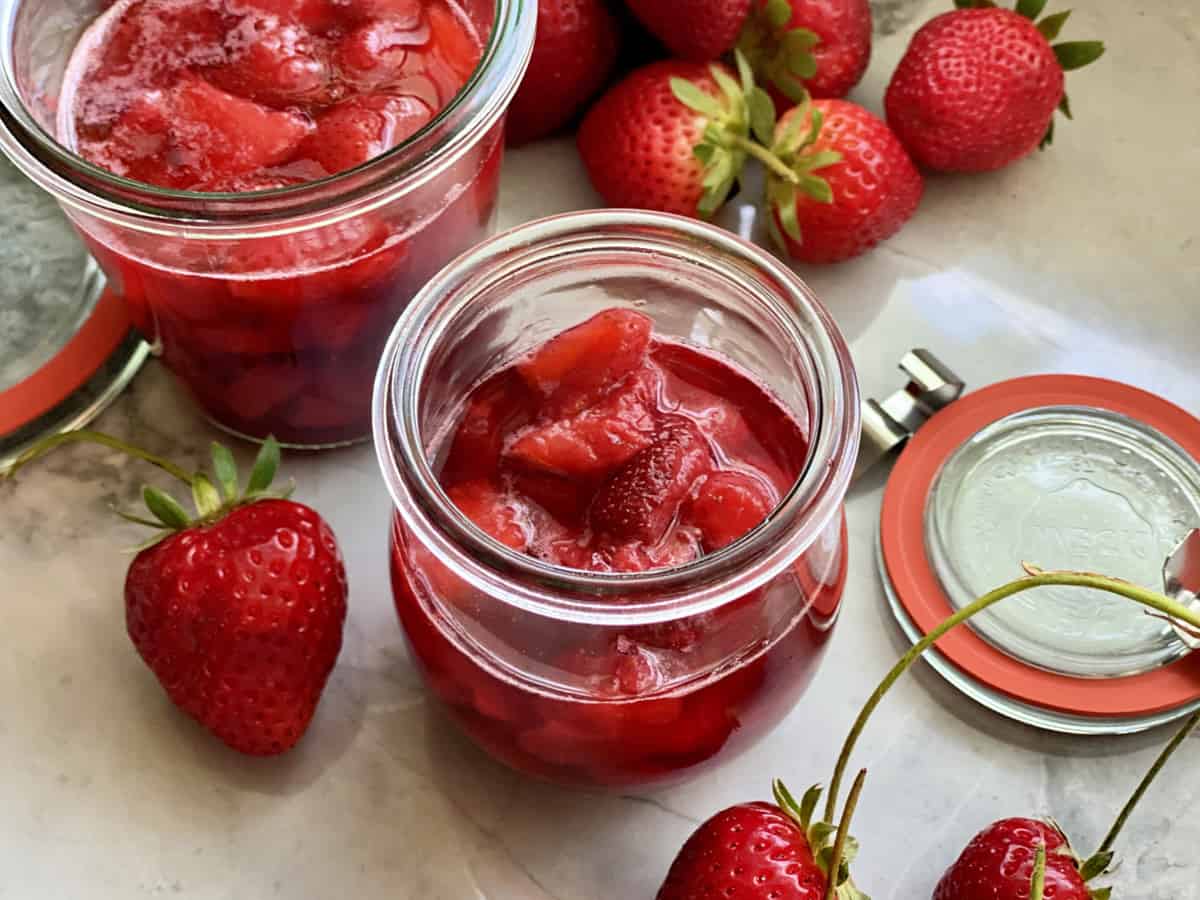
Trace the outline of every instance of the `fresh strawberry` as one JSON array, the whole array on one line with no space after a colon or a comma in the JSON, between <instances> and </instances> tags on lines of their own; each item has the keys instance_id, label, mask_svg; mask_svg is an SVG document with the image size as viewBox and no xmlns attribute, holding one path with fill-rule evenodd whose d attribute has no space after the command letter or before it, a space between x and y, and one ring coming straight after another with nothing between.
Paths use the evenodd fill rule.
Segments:
<instances>
[{"instance_id":1,"label":"fresh strawberry","mask_svg":"<svg viewBox=\"0 0 1200 900\"><path fill-rule=\"evenodd\" d=\"M318 163L330 174L353 168L398 145L409 138L432 119L433 111L417 97L382 94L367 94L353 97L323 111L318 117L316 130L305 142L299 151L301 155Z\"/></svg>"},{"instance_id":2,"label":"fresh strawberry","mask_svg":"<svg viewBox=\"0 0 1200 900\"><path fill-rule=\"evenodd\" d=\"M1098 41L1054 43L1069 12L1056 13L1037 21L1047 0L1018 0L1016 12L973 0L957 0L960 9L937 16L917 31L892 77L885 96L886 119L913 158L922 166L935 171L976 172L998 169L1049 143L1053 134L1053 118L1056 107L1070 119L1070 107L1064 93L1064 71L1085 66L1101 56L1105 47Z\"/></svg>"},{"instance_id":3,"label":"fresh strawberry","mask_svg":"<svg viewBox=\"0 0 1200 900\"><path fill-rule=\"evenodd\" d=\"M135 647L174 703L232 748L251 755L274 755L292 748L307 729L342 642L347 586L342 558L330 527L314 510L268 490L279 462L279 447L272 438L263 445L243 492L230 451L213 444L214 481L103 434L76 430L46 439L19 458L8 474L46 450L66 442L89 441L120 450L159 466L190 485L199 515L193 520L170 495L149 486L142 492L153 519L126 517L159 530L157 536L134 557L126 576L125 601L128 632Z\"/></svg>"},{"instance_id":4,"label":"fresh strawberry","mask_svg":"<svg viewBox=\"0 0 1200 900\"><path fill-rule=\"evenodd\" d=\"M977 834L943 876L934 890L933 900L1024 900L1031 897L1031 884L1042 889L1045 897L1057 900L1108 900L1112 888L1089 888L1089 882L1110 872L1114 857L1113 846L1131 812L1174 752L1200 724L1200 711L1191 715L1164 748L1134 791L1095 853L1085 861L1075 853L1064 833L1052 820L1042 821L1026 818L1008 818L993 823ZM1035 874L1035 857L1039 856L1039 847L1046 857Z\"/></svg>"},{"instance_id":5,"label":"fresh strawberry","mask_svg":"<svg viewBox=\"0 0 1200 900\"><path fill-rule=\"evenodd\" d=\"M810 821L821 789L813 787L798 805L781 782L774 785L775 803L753 802L727 808L701 824L680 849L655 900L703 900L733 897L749 900L825 900L829 870L836 867L839 874L836 895L840 900L866 900L848 879L845 851L834 864L833 830L823 823Z\"/></svg>"},{"instance_id":6,"label":"fresh strawberry","mask_svg":"<svg viewBox=\"0 0 1200 900\"><path fill-rule=\"evenodd\" d=\"M508 110L506 132L509 143L518 145L547 136L563 127L606 82L617 58L619 32L615 21L603 0L539 0L536 38L529 64L519 88Z\"/></svg>"},{"instance_id":7,"label":"fresh strawberry","mask_svg":"<svg viewBox=\"0 0 1200 900\"><path fill-rule=\"evenodd\" d=\"M689 61L704 62L718 59L734 47L751 7L752 0L626 0L628 6L637 18L670 50L672 55Z\"/></svg>"},{"instance_id":8,"label":"fresh strawberry","mask_svg":"<svg viewBox=\"0 0 1200 900\"><path fill-rule=\"evenodd\" d=\"M591 108L578 131L577 144L591 183L610 206L645 208L697 217L709 217L721 206L742 169L749 147L749 106L757 92L765 102L766 94L754 86L748 63L739 55L740 85L727 67L674 60L656 62L636 70L602 96Z\"/></svg>"},{"instance_id":9,"label":"fresh strawberry","mask_svg":"<svg viewBox=\"0 0 1200 900\"><path fill-rule=\"evenodd\" d=\"M674 417L661 427L653 443L629 459L597 493L590 510L591 521L597 532L617 538L637 539L647 545L656 544L664 535L676 516L678 508L690 491L696 479L710 471L713 462L707 442L690 420Z\"/></svg>"},{"instance_id":10,"label":"fresh strawberry","mask_svg":"<svg viewBox=\"0 0 1200 900\"><path fill-rule=\"evenodd\" d=\"M1029 900L1038 844L1046 848L1045 892L1056 900L1092 900L1078 863L1061 831L1052 824L1024 818L1010 818L995 822L976 835L939 882L933 894L935 900Z\"/></svg>"},{"instance_id":11,"label":"fresh strawberry","mask_svg":"<svg viewBox=\"0 0 1200 900\"><path fill-rule=\"evenodd\" d=\"M869 62L871 50L872 18L868 0L756 0L737 45L750 61L756 75L780 108L803 100L806 91L815 98L837 98L845 96L861 79Z\"/></svg>"},{"instance_id":12,"label":"fresh strawberry","mask_svg":"<svg viewBox=\"0 0 1200 900\"><path fill-rule=\"evenodd\" d=\"M902 146L883 121L861 107L847 101L834 99L801 103L784 114L774 129L771 163L768 168L767 191L773 238L794 259L811 263L832 263L856 256L894 234L914 213L923 191L923 180ZM756 133L768 130L756 125Z\"/></svg>"},{"instance_id":13,"label":"fresh strawberry","mask_svg":"<svg viewBox=\"0 0 1200 900\"><path fill-rule=\"evenodd\" d=\"M542 395L548 407L563 415L570 415L591 405L642 364L649 344L654 322L648 316L631 310L614 308L605 310L581 323L554 336L516 366L517 371L527 384Z\"/></svg>"}]
</instances>

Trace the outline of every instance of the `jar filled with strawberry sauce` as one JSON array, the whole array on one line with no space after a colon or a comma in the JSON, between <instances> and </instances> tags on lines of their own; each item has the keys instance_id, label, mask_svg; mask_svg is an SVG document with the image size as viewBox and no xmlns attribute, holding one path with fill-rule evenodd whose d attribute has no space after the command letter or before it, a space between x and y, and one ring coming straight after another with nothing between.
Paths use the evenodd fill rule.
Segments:
<instances>
[{"instance_id":1,"label":"jar filled with strawberry sauce","mask_svg":"<svg viewBox=\"0 0 1200 900\"><path fill-rule=\"evenodd\" d=\"M576 786L638 786L677 781L744 750L792 710L816 671L837 619L847 569L843 505L860 437L858 392L849 352L833 321L804 283L767 253L719 229L692 220L628 209L567 214L521 226L464 254L430 281L398 322L385 351L373 398L376 451L395 506L391 535L391 573L396 609L411 652L428 685L464 731L491 755L525 774Z\"/></svg>"},{"instance_id":2,"label":"jar filled with strawberry sauce","mask_svg":"<svg viewBox=\"0 0 1200 900\"><path fill-rule=\"evenodd\" d=\"M0 147L26 175L58 200L125 306L135 326L213 422L234 434L304 447L335 446L369 436L371 386L387 334L412 297L443 264L487 235L493 221L501 162L503 118L531 52L537 7L532 0L1 0Z\"/></svg>"}]
</instances>

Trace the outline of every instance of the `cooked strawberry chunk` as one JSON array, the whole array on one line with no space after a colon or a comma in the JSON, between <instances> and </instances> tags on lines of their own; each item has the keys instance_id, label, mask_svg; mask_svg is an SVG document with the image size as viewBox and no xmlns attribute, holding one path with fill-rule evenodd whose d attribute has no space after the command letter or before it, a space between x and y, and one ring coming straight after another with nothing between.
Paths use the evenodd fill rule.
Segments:
<instances>
[{"instance_id":1,"label":"cooked strawberry chunk","mask_svg":"<svg viewBox=\"0 0 1200 900\"><path fill-rule=\"evenodd\" d=\"M453 437L442 472L443 482L451 484L470 479L491 476L499 465L503 441L508 433L526 424L533 415L533 406L528 388L510 368L489 378L472 392Z\"/></svg>"},{"instance_id":2,"label":"cooked strawberry chunk","mask_svg":"<svg viewBox=\"0 0 1200 900\"><path fill-rule=\"evenodd\" d=\"M230 12L259 12L274 15L285 21L294 21L315 32L322 32L337 22L338 8L332 0L228 0Z\"/></svg>"},{"instance_id":3,"label":"cooked strawberry chunk","mask_svg":"<svg viewBox=\"0 0 1200 900\"><path fill-rule=\"evenodd\" d=\"M318 116L316 130L300 149L300 155L317 163L328 173L332 174L356 167L405 141L431 120L433 113L425 103L416 97L381 94L370 94L353 97L329 108Z\"/></svg>"},{"instance_id":4,"label":"cooked strawberry chunk","mask_svg":"<svg viewBox=\"0 0 1200 900\"><path fill-rule=\"evenodd\" d=\"M209 79L223 89L259 102L280 106L324 99L331 80L329 62L321 44L301 25L280 20L277 16L252 16L248 15L225 35L228 62L207 73Z\"/></svg>"},{"instance_id":5,"label":"cooked strawberry chunk","mask_svg":"<svg viewBox=\"0 0 1200 900\"><path fill-rule=\"evenodd\" d=\"M292 154L312 128L303 115L267 108L241 97L236 97L194 76L185 76L175 87L169 106L171 120L167 138L173 145L169 156L178 157L180 169L197 180L208 174L231 175L250 172L282 162Z\"/></svg>"},{"instance_id":6,"label":"cooked strawberry chunk","mask_svg":"<svg viewBox=\"0 0 1200 900\"><path fill-rule=\"evenodd\" d=\"M682 566L700 557L702 553L700 542L693 529L672 529L660 542L650 545L637 540L611 546L603 546L597 558L589 568L630 573Z\"/></svg>"},{"instance_id":7,"label":"cooked strawberry chunk","mask_svg":"<svg viewBox=\"0 0 1200 900\"><path fill-rule=\"evenodd\" d=\"M645 369L628 377L625 382L597 404L571 416L533 427L518 436L505 453L507 458L528 467L563 476L592 478L603 476L652 443L659 420L655 406L656 370Z\"/></svg>"},{"instance_id":8,"label":"cooked strawberry chunk","mask_svg":"<svg viewBox=\"0 0 1200 900\"><path fill-rule=\"evenodd\" d=\"M448 490L448 496L458 509L481 529L496 540L514 549L523 550L528 546L529 538L523 516L511 497L487 481L479 480L461 484Z\"/></svg>"},{"instance_id":9,"label":"cooked strawberry chunk","mask_svg":"<svg viewBox=\"0 0 1200 900\"><path fill-rule=\"evenodd\" d=\"M590 511L592 526L602 534L639 540L647 544L655 544L663 537L697 478L711 470L713 460L707 443L691 420L675 417L660 429L653 444L633 456L598 492Z\"/></svg>"},{"instance_id":10,"label":"cooked strawberry chunk","mask_svg":"<svg viewBox=\"0 0 1200 900\"><path fill-rule=\"evenodd\" d=\"M548 473L519 471L512 474L513 489L520 495L529 498L561 522L579 526L595 488L589 483Z\"/></svg>"},{"instance_id":11,"label":"cooked strawberry chunk","mask_svg":"<svg viewBox=\"0 0 1200 900\"><path fill-rule=\"evenodd\" d=\"M358 87L378 88L397 81L406 74L412 74L420 69L420 58L414 59L409 66L409 55L428 40L428 29L416 21L409 23L393 20L369 21L349 32L338 44L334 52L334 58L339 72L346 81Z\"/></svg>"},{"instance_id":12,"label":"cooked strawberry chunk","mask_svg":"<svg viewBox=\"0 0 1200 900\"><path fill-rule=\"evenodd\" d=\"M343 4L348 12L353 16L360 19L383 19L393 21L405 27L412 28L419 23L422 11L422 0L349 0Z\"/></svg>"},{"instance_id":13,"label":"cooked strawberry chunk","mask_svg":"<svg viewBox=\"0 0 1200 900\"><path fill-rule=\"evenodd\" d=\"M547 408L565 415L573 414L592 404L642 364L650 341L653 320L641 313L623 309L609 309L552 338L516 366L527 383L546 398Z\"/></svg>"},{"instance_id":14,"label":"cooked strawberry chunk","mask_svg":"<svg viewBox=\"0 0 1200 900\"><path fill-rule=\"evenodd\" d=\"M706 551L712 552L733 542L762 523L777 503L774 491L763 479L741 472L729 470L711 474L698 489L696 496L690 506L685 518L700 529Z\"/></svg>"},{"instance_id":15,"label":"cooked strawberry chunk","mask_svg":"<svg viewBox=\"0 0 1200 900\"><path fill-rule=\"evenodd\" d=\"M481 44L471 37L472 29L462 18L447 6L435 5L428 8L428 16L430 28L430 46L434 56L448 68L454 80L453 92L463 85L473 72L481 57Z\"/></svg>"}]
</instances>

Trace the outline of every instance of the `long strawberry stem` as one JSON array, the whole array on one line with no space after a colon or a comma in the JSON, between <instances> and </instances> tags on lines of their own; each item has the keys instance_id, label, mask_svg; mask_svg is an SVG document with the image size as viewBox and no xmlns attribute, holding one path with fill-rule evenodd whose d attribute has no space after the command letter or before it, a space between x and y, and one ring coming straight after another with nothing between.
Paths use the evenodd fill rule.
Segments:
<instances>
[{"instance_id":1,"label":"long strawberry stem","mask_svg":"<svg viewBox=\"0 0 1200 900\"><path fill-rule=\"evenodd\" d=\"M1036 849L1035 862L1031 881L1030 900L1043 900L1045 889L1045 879L1046 847L1044 842L1039 842Z\"/></svg>"},{"instance_id":2,"label":"long strawberry stem","mask_svg":"<svg viewBox=\"0 0 1200 900\"><path fill-rule=\"evenodd\" d=\"M1142 779L1122 809L1100 845L1096 855L1109 852L1112 848L1132 812L1158 774L1175 751L1200 723L1200 710L1188 718L1182 727L1160 753L1151 767Z\"/></svg>"},{"instance_id":3,"label":"long strawberry stem","mask_svg":"<svg viewBox=\"0 0 1200 900\"><path fill-rule=\"evenodd\" d=\"M194 474L164 458L158 456L106 434L88 430L73 430L50 436L36 443L22 453L4 470L0 472L0 479L13 477L20 468L58 446L69 443L88 442L103 445L122 452L150 463L165 471L189 486L193 484Z\"/></svg>"},{"instance_id":4,"label":"long strawberry stem","mask_svg":"<svg viewBox=\"0 0 1200 900\"><path fill-rule=\"evenodd\" d=\"M790 168L774 153L757 142L741 136L734 136L731 141L733 145L759 161L770 170L781 178L793 184L798 184L800 180L799 176Z\"/></svg>"},{"instance_id":5,"label":"long strawberry stem","mask_svg":"<svg viewBox=\"0 0 1200 900\"><path fill-rule=\"evenodd\" d=\"M934 628L906 652L884 678L868 699L852 726L842 747L826 797L825 821L832 821L835 814L840 785L853 750L871 714L901 675L931 646L949 631L979 612L1012 595L1043 586L1073 586L1097 589L1125 597L1200 629L1200 614L1161 594L1119 579L1089 573L1062 571L1047 572L1027 566L1028 576L994 589L956 612Z\"/></svg>"},{"instance_id":6,"label":"long strawberry stem","mask_svg":"<svg viewBox=\"0 0 1200 900\"><path fill-rule=\"evenodd\" d=\"M824 900L834 900L841 873L842 863L850 830L850 826L867 774L866 768L860 770L851 786L838 828L829 866Z\"/></svg>"}]
</instances>

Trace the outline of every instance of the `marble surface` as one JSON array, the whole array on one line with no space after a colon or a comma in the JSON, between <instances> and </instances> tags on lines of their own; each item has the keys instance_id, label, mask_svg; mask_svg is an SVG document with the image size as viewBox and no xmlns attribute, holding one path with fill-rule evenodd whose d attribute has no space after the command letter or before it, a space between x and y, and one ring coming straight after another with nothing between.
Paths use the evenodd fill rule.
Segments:
<instances>
[{"instance_id":1,"label":"marble surface","mask_svg":"<svg viewBox=\"0 0 1200 900\"><path fill-rule=\"evenodd\" d=\"M93 447L64 451L0 490L0 587L5 635L0 676L0 898L189 898L589 900L651 898L679 844L701 820L726 804L765 796L772 774L800 787L825 778L854 711L905 644L887 612L871 552L884 472L856 485L848 501L852 561L844 614L830 656L810 693L776 731L741 759L689 785L643 796L585 795L532 784L494 765L465 743L433 708L408 662L390 605L385 562L387 504L370 447L287 461L304 499L330 518L345 551L352 586L345 644L310 733L294 753L276 760L240 759L175 711L128 644L121 609L121 584L137 529L114 523L108 505L133 503L147 470ZM1094 0L1075 11L1072 36L1108 38L1110 54L1092 69L1068 77L1077 121L1058 129L1054 150L993 175L932 179L916 219L893 241L859 261L803 272L834 312L850 340L866 394L881 394L897 385L896 360L910 346L929 346L976 386L1029 372L1071 370L1116 378L1156 391L1200 415L1200 217L1200 16L1191 0ZM1053 813L1088 850L1167 736L1162 731L1124 738L1073 738L1040 733L984 712L921 666L898 686L865 733L858 758L872 769L855 828L865 847L856 875L876 900L927 897L940 873L974 831L1001 815ZM1140 900L1200 898L1195 850L1200 843L1200 740L1186 746L1124 835L1116 896ZM157 365L151 365L98 425L193 462L214 435ZM502 224L594 204L568 140L514 153L506 164ZM853 97L874 109L913 28L948 2L876 1L878 38L872 71Z\"/></svg>"}]
</instances>

